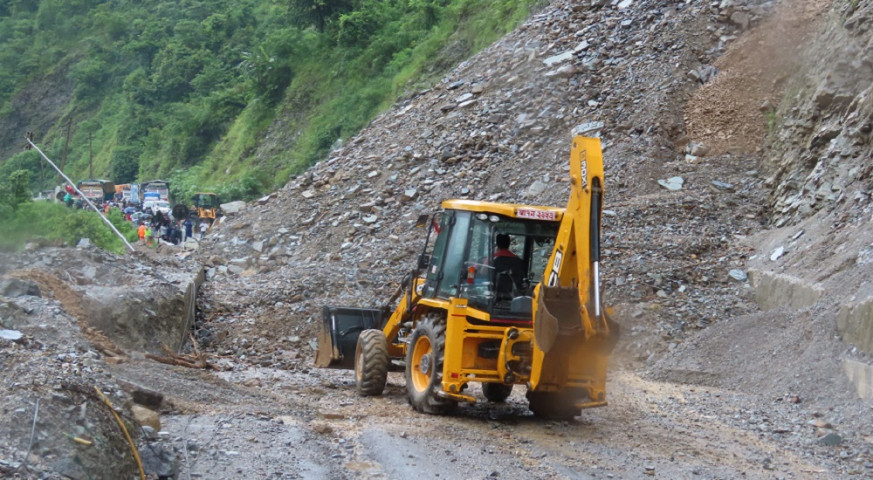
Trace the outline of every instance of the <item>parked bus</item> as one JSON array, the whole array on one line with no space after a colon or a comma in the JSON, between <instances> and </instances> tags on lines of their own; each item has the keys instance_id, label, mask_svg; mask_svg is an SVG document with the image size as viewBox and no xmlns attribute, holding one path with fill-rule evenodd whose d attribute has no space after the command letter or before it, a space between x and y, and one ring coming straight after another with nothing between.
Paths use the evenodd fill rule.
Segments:
<instances>
[{"instance_id":1,"label":"parked bus","mask_svg":"<svg viewBox=\"0 0 873 480\"><path fill-rule=\"evenodd\" d=\"M140 185L135 183L130 185L130 197L128 201L132 203L141 204L141 192Z\"/></svg>"}]
</instances>

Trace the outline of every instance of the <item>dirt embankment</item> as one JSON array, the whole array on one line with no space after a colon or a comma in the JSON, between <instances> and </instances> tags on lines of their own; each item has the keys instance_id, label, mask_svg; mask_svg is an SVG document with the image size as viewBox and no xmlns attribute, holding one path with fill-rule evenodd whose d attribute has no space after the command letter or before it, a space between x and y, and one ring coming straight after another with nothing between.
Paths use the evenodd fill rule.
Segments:
<instances>
[{"instance_id":1,"label":"dirt embankment","mask_svg":"<svg viewBox=\"0 0 873 480\"><path fill-rule=\"evenodd\" d=\"M16 254L1 253L0 272L0 361L3 392L0 443L0 471L4 478L133 478L140 470L133 452L143 435L138 425L146 420L131 403L139 388L109 372L110 366L177 349L187 337L194 316L186 323L186 286L195 283L199 267L194 262L180 263L169 257L159 263L146 262L142 256L119 257L90 248L33 247Z\"/></svg>"},{"instance_id":2,"label":"dirt embankment","mask_svg":"<svg viewBox=\"0 0 873 480\"><path fill-rule=\"evenodd\" d=\"M685 124L690 141L706 145L709 155L715 156L727 154L758 154L763 148L768 130L776 127L776 110L784 97L787 85L799 74L803 76L807 62L803 54L818 37L827 20L832 1L806 0L782 6L753 30L737 40L726 53L712 64L719 71L712 80L701 86L689 100L685 108Z\"/></svg>"}]
</instances>

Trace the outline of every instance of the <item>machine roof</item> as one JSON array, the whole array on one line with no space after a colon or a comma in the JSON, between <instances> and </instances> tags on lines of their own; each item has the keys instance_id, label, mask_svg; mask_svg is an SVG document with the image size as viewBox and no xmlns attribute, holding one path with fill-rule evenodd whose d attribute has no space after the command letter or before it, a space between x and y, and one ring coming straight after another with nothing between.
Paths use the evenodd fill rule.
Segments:
<instances>
[{"instance_id":1,"label":"machine roof","mask_svg":"<svg viewBox=\"0 0 873 480\"><path fill-rule=\"evenodd\" d=\"M523 218L560 221L565 210L564 208L557 207L491 202L457 199L450 199L442 202L442 209L448 209L487 213L493 213L514 218ZM542 212L547 215L538 215L538 212ZM549 218L550 214L554 214L554 218Z\"/></svg>"}]
</instances>

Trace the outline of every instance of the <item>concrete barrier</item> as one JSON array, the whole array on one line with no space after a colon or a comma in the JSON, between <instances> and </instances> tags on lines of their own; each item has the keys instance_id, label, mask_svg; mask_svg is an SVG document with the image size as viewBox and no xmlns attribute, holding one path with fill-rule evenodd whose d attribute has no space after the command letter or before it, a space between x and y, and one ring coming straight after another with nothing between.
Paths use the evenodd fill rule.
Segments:
<instances>
[{"instance_id":1,"label":"concrete barrier","mask_svg":"<svg viewBox=\"0 0 873 480\"><path fill-rule=\"evenodd\" d=\"M843 368L848 378L855 384L859 397L865 400L873 400L873 366L853 360L847 359L843 361Z\"/></svg>"},{"instance_id":2,"label":"concrete barrier","mask_svg":"<svg viewBox=\"0 0 873 480\"><path fill-rule=\"evenodd\" d=\"M873 298L869 298L861 303L840 306L837 316L837 327L844 340L869 354L873 354Z\"/></svg>"},{"instance_id":3,"label":"concrete barrier","mask_svg":"<svg viewBox=\"0 0 873 480\"><path fill-rule=\"evenodd\" d=\"M783 307L799 310L809 307L824 298L825 290L821 285L788 275L763 271L749 270L750 281L755 291L755 301L763 311ZM868 354L873 354L873 296L859 303L848 303L839 306L836 318L836 328L845 344L851 345ZM873 366L854 360L844 359L843 364L844 372L857 388L858 395L864 400L873 400Z\"/></svg>"},{"instance_id":4,"label":"concrete barrier","mask_svg":"<svg viewBox=\"0 0 873 480\"><path fill-rule=\"evenodd\" d=\"M802 309L813 305L821 298L824 292L823 288L816 284L812 284L802 279L788 275L764 271L750 270L748 273L751 284L754 288L756 302L763 311L781 307L786 307L794 309Z\"/></svg>"}]
</instances>

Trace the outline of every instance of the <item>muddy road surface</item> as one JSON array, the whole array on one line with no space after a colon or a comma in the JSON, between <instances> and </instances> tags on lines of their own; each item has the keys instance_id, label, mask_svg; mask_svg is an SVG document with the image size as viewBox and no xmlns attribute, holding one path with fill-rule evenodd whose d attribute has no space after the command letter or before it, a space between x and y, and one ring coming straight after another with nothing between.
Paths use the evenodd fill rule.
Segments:
<instances>
[{"instance_id":1,"label":"muddy road surface","mask_svg":"<svg viewBox=\"0 0 873 480\"><path fill-rule=\"evenodd\" d=\"M245 478L310 479L477 479L712 478L865 478L870 472L856 446L828 446L820 439L821 413L812 412L796 398L762 399L758 396L692 385L646 380L630 370L618 369L609 381L610 406L584 411L572 421L549 421L532 417L522 391L517 388L505 403L462 404L452 415L436 416L417 413L408 405L402 372L392 372L383 396L362 398L356 395L352 371L315 369L294 371L255 367L212 373L150 363L132 362L115 367L115 374L131 381L150 381L166 395L160 438L156 441L178 454L178 478L240 479Z\"/></svg>"}]
</instances>

